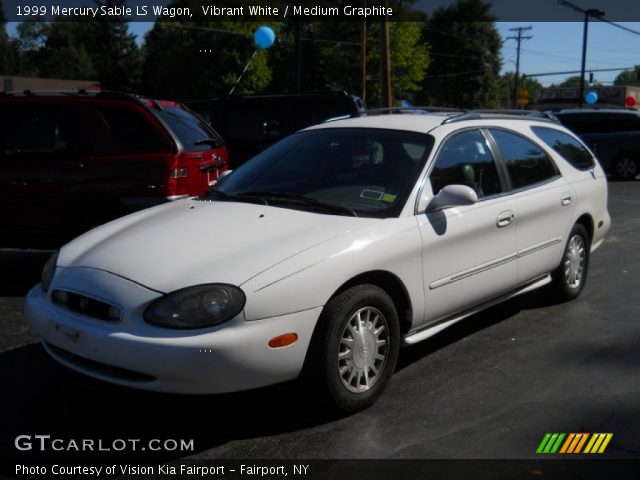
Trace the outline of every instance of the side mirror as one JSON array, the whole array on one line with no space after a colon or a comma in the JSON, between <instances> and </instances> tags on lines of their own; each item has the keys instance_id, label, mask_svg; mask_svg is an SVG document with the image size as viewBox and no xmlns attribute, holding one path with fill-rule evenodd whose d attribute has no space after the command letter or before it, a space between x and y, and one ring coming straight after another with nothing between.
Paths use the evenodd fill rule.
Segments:
<instances>
[{"instance_id":1,"label":"side mirror","mask_svg":"<svg viewBox=\"0 0 640 480\"><path fill-rule=\"evenodd\" d=\"M443 187L436 196L432 199L427 208L427 211L432 211L445 208L459 206L470 205L476 203L478 199L476 192L468 186L454 184Z\"/></svg>"}]
</instances>

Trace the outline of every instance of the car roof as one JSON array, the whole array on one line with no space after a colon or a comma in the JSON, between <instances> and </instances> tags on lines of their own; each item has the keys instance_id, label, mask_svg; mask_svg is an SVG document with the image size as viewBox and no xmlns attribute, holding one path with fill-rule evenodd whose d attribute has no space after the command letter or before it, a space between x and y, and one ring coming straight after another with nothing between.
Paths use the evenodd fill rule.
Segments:
<instances>
[{"instance_id":1,"label":"car roof","mask_svg":"<svg viewBox=\"0 0 640 480\"><path fill-rule=\"evenodd\" d=\"M327 128L376 128L396 130L414 131L421 133L425 133L442 124L445 119L451 116L451 113L428 113L420 114L398 113L399 114L379 115L367 115L350 118L339 118L330 120L318 125L310 127L304 130L311 130Z\"/></svg>"},{"instance_id":2,"label":"car roof","mask_svg":"<svg viewBox=\"0 0 640 480\"><path fill-rule=\"evenodd\" d=\"M547 116L538 112L534 114L525 111L518 114L504 113L498 110L494 111L487 110L465 111L446 109L442 111L422 111L418 110L411 112L401 110L396 112L392 109L384 114L383 109L375 111L373 115L367 114L360 116L341 117L328 120L323 123L309 127L304 130L311 130L331 128L376 128L394 130L414 131L420 133L426 133L441 125L459 123L470 121L485 123L489 121L502 123L512 121L520 122L525 121L538 124L561 126L553 117Z\"/></svg>"}]
</instances>

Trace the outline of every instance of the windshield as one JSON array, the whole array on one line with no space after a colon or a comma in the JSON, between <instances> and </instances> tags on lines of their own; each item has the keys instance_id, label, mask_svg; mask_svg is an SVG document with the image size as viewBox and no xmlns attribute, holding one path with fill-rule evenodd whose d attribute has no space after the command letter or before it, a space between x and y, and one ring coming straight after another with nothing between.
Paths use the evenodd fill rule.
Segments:
<instances>
[{"instance_id":1,"label":"windshield","mask_svg":"<svg viewBox=\"0 0 640 480\"><path fill-rule=\"evenodd\" d=\"M399 214L418 177L433 144L433 137L421 133L379 129L334 128L305 131L290 136L259 154L236 170L219 185L210 195L219 197L222 192L226 199L239 196L262 197L267 204L291 208L310 209L311 202L291 202L293 197L310 199L315 202L339 207L358 215L385 218Z\"/></svg>"}]
</instances>

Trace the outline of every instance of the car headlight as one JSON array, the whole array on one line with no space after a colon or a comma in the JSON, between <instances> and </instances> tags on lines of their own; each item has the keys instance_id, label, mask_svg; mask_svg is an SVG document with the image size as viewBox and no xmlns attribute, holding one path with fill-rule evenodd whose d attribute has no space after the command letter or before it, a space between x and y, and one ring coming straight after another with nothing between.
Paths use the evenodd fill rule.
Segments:
<instances>
[{"instance_id":1,"label":"car headlight","mask_svg":"<svg viewBox=\"0 0 640 480\"><path fill-rule=\"evenodd\" d=\"M231 319L241 312L245 304L245 296L241 289L234 286L225 284L203 284L178 290L168 294L152 302L144 313L144 318L148 323L162 327L178 329L194 329L214 326L225 322Z\"/></svg>"},{"instance_id":2,"label":"car headlight","mask_svg":"<svg viewBox=\"0 0 640 480\"><path fill-rule=\"evenodd\" d=\"M57 251L51 255L45 264L42 270L41 277L41 283L42 289L46 292L48 292L55 272L59 251Z\"/></svg>"}]
</instances>

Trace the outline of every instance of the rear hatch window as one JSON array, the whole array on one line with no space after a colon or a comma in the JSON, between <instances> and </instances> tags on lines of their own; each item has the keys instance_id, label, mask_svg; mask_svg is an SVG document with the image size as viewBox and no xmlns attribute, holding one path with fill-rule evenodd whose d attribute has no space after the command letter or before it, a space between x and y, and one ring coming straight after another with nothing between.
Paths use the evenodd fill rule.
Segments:
<instances>
[{"instance_id":1,"label":"rear hatch window","mask_svg":"<svg viewBox=\"0 0 640 480\"><path fill-rule=\"evenodd\" d=\"M155 113L168 125L184 146L185 151L205 151L224 147L224 143L221 137L205 122L188 111L178 107L166 107L161 110L154 110Z\"/></svg>"}]
</instances>

